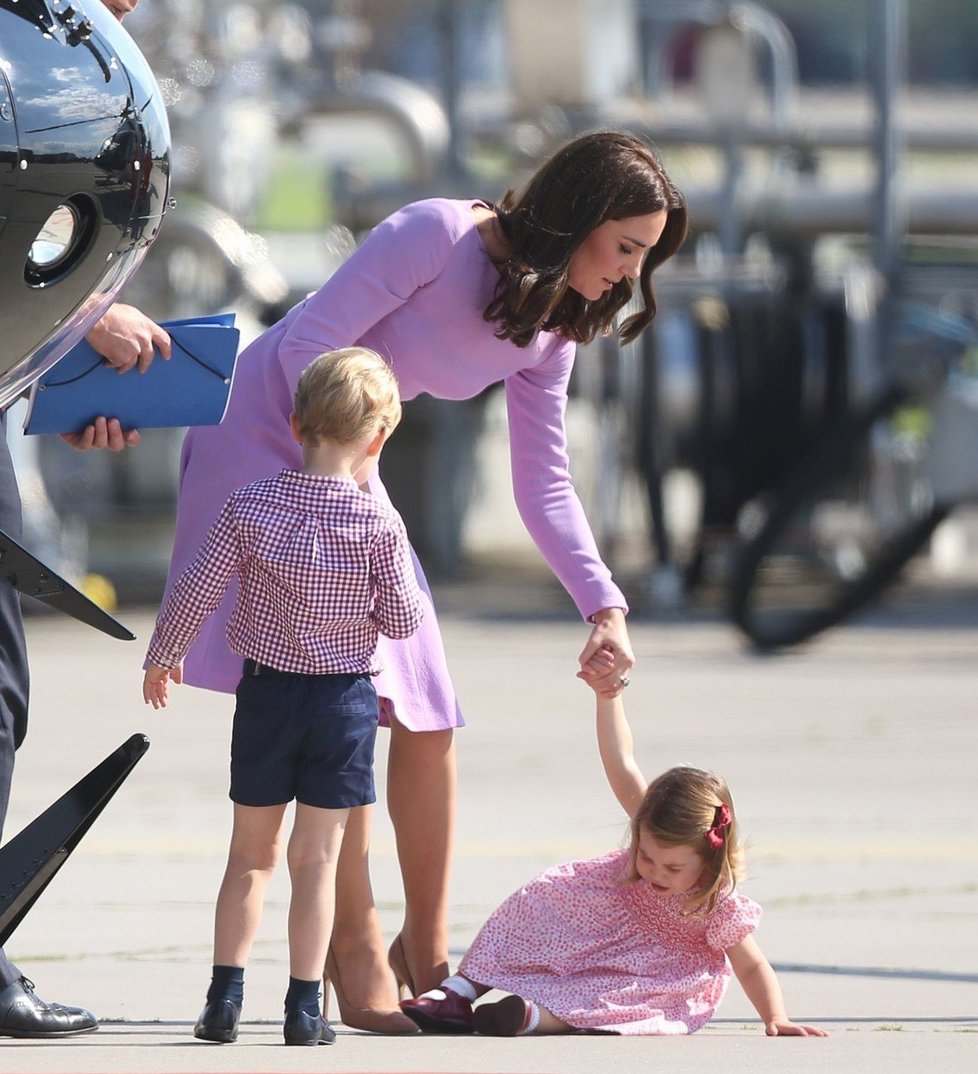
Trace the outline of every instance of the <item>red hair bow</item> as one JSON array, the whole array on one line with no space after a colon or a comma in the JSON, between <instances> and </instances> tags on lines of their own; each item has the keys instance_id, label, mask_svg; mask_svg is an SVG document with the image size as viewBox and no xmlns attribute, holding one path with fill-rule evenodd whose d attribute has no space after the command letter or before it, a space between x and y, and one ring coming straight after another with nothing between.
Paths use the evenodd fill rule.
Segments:
<instances>
[{"instance_id":1,"label":"red hair bow","mask_svg":"<svg viewBox=\"0 0 978 1074\"><path fill-rule=\"evenodd\" d=\"M715 808L713 827L706 832L706 840L712 848L717 849L724 844L724 830L730 827L732 819L730 808L725 802Z\"/></svg>"}]
</instances>

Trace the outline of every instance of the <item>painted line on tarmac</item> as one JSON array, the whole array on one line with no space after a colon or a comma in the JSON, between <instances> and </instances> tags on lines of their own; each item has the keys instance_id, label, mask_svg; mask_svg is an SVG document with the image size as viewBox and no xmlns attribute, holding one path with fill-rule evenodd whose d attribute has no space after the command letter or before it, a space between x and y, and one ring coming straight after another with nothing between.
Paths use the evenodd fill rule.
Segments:
<instances>
[{"instance_id":1,"label":"painted line on tarmac","mask_svg":"<svg viewBox=\"0 0 978 1074\"><path fill-rule=\"evenodd\" d=\"M777 863L781 861L937 861L978 862L978 846L966 847L960 843L927 841L882 844L877 840L872 843L798 842L747 844L747 855L754 862ZM584 859L606 853L615 847L609 842L542 842L463 842L456 845L453 856L457 859L543 858L556 861ZM226 854L228 840L140 839L101 839L89 837L82 846L86 855L105 857L206 857ZM396 853L393 841L377 840L371 845L371 856L377 858L394 858Z\"/></svg>"}]
</instances>

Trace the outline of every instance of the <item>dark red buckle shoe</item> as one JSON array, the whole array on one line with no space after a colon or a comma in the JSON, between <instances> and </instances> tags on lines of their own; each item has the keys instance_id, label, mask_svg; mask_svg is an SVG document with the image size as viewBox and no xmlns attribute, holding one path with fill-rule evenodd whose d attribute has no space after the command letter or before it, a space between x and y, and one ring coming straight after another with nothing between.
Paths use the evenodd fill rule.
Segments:
<instances>
[{"instance_id":1,"label":"dark red buckle shoe","mask_svg":"<svg viewBox=\"0 0 978 1074\"><path fill-rule=\"evenodd\" d=\"M473 1008L470 1002L449 989L444 989L445 999L439 999L424 995L416 998L405 1000L400 1003L400 1008L420 1029L423 1033L440 1034L468 1034L474 1032Z\"/></svg>"}]
</instances>

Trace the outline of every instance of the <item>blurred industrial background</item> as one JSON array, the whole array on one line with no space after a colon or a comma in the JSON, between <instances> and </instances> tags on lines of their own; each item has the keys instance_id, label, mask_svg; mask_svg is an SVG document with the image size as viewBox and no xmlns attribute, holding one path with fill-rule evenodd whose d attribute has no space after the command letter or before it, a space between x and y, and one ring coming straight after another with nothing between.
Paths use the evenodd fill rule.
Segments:
<instances>
[{"instance_id":1,"label":"blurred industrial background","mask_svg":"<svg viewBox=\"0 0 978 1074\"><path fill-rule=\"evenodd\" d=\"M602 340L579 351L569 415L573 468L595 532L637 610L726 608L758 645L791 644L845 616L902 574L965 590L978 580L974 499L978 491L978 193L973 180L978 156L978 7L946 0L745 0L304 0L292 3L146 0L125 25L161 80L173 131L175 208L125 298L158 319L235 310L247 340L321 283L377 220L409 200L432 195L499 197L563 140L586 129L622 126L651 138L689 202L692 231L683 255L658 274L659 316L643 338L626 349ZM55 438L23 438L9 422L24 493L28 544L69 576L104 575L123 602L157 599L170 550L181 430L147 431L140 447L120 455L73 453ZM502 392L461 404L416 399L385 460L386 476L422 558L435 579L462 580L493 570L547 576L512 508Z\"/></svg>"}]
</instances>

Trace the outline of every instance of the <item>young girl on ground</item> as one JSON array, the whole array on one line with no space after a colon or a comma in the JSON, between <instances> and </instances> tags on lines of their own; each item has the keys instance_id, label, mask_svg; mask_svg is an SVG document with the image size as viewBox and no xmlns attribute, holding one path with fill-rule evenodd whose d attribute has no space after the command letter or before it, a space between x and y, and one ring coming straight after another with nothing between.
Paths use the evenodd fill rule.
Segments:
<instances>
[{"instance_id":1,"label":"young girl on ground","mask_svg":"<svg viewBox=\"0 0 978 1074\"><path fill-rule=\"evenodd\" d=\"M725 782L715 774L685 766L670 769L648 786L634 760L631 733L620 697L610 700L597 696L597 738L605 772L616 797L631 818L631 846L596 858L551 867L512 895L490 916L461 962L458 973L433 990L400 1005L425 1033L480 1033L497 1036L584 1031L635 1035L694 1033L711 1019L724 993L732 970L764 1023L767 1035L826 1036L825 1031L789 1021L776 975L751 936L762 914L759 905L734 890L743 862L732 798ZM493 988L513 993L500 1001L472 1006L476 999ZM587 679L606 657L600 652L581 676Z\"/></svg>"}]
</instances>

